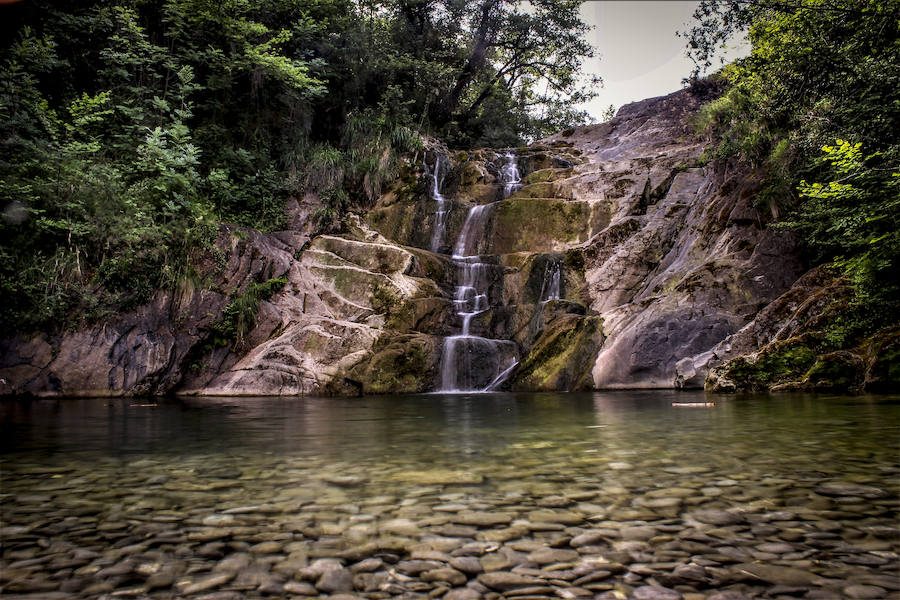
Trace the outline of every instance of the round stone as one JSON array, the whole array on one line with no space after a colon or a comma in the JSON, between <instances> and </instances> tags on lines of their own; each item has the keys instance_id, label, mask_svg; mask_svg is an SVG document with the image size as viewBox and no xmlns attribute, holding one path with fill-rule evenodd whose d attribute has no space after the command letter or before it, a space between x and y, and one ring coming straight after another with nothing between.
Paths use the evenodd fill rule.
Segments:
<instances>
[{"instance_id":1,"label":"round stone","mask_svg":"<svg viewBox=\"0 0 900 600\"><path fill-rule=\"evenodd\" d=\"M483 570L481 563L477 558L469 556L454 557L449 561L450 566L464 573L473 574L481 573Z\"/></svg>"},{"instance_id":2,"label":"round stone","mask_svg":"<svg viewBox=\"0 0 900 600\"><path fill-rule=\"evenodd\" d=\"M351 591L353 587L353 578L351 572L345 569L341 568L328 570L323 573L315 584L316 589L322 592L331 593Z\"/></svg>"},{"instance_id":3,"label":"round stone","mask_svg":"<svg viewBox=\"0 0 900 600\"><path fill-rule=\"evenodd\" d=\"M643 586L635 589L633 593L634 600L681 600L682 596L679 592L666 588L655 586Z\"/></svg>"},{"instance_id":4,"label":"round stone","mask_svg":"<svg viewBox=\"0 0 900 600\"><path fill-rule=\"evenodd\" d=\"M283 549L283 544L275 541L267 541L254 545L249 548L249 551L255 554L274 554L279 552Z\"/></svg>"},{"instance_id":5,"label":"round stone","mask_svg":"<svg viewBox=\"0 0 900 600\"><path fill-rule=\"evenodd\" d=\"M528 554L528 560L537 564L542 565L557 563L563 563L578 560L579 556L578 552L573 550L558 549L544 548L546 549L537 550Z\"/></svg>"},{"instance_id":6,"label":"round stone","mask_svg":"<svg viewBox=\"0 0 900 600\"><path fill-rule=\"evenodd\" d=\"M651 526L634 526L623 528L620 533L623 540L630 541L647 541L657 535L657 530Z\"/></svg>"},{"instance_id":7,"label":"round stone","mask_svg":"<svg viewBox=\"0 0 900 600\"><path fill-rule=\"evenodd\" d=\"M283 589L286 592L292 594L306 596L317 596L318 592L314 586L306 582L290 581L284 584Z\"/></svg>"},{"instance_id":8,"label":"round stone","mask_svg":"<svg viewBox=\"0 0 900 600\"><path fill-rule=\"evenodd\" d=\"M467 579L466 575L455 569L451 568L440 568L423 572L420 577L424 582L446 582L455 587L461 586L466 583Z\"/></svg>"},{"instance_id":9,"label":"round stone","mask_svg":"<svg viewBox=\"0 0 900 600\"><path fill-rule=\"evenodd\" d=\"M856 584L848 586L843 589L843 593L848 597L853 599L860 600L876 599L888 597L885 589L877 586Z\"/></svg>"},{"instance_id":10,"label":"round stone","mask_svg":"<svg viewBox=\"0 0 900 600\"><path fill-rule=\"evenodd\" d=\"M544 580L537 577L510 572L496 571L482 574L478 576L478 581L489 588L502 591L543 584Z\"/></svg>"},{"instance_id":11,"label":"round stone","mask_svg":"<svg viewBox=\"0 0 900 600\"><path fill-rule=\"evenodd\" d=\"M712 509L696 510L692 515L696 520L703 523L722 526L727 525L734 525L743 523L745 521L744 517L738 514L722 510Z\"/></svg>"}]
</instances>

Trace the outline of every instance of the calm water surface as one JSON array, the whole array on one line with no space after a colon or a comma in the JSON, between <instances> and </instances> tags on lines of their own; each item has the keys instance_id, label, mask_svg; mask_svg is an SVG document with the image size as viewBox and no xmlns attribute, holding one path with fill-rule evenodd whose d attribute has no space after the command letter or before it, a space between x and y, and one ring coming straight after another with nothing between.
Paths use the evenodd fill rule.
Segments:
<instances>
[{"instance_id":1,"label":"calm water surface","mask_svg":"<svg viewBox=\"0 0 900 600\"><path fill-rule=\"evenodd\" d=\"M709 396L654 391L582 394L499 394L390 396L355 399L183 399L145 405L130 399L6 401L0 404L2 593L30 597L203 597L212 600L305 596L493 598L559 597L733 599L744 597L895 598L900 590L898 512L900 505L900 396ZM716 406L672 406L711 400Z\"/></svg>"}]
</instances>

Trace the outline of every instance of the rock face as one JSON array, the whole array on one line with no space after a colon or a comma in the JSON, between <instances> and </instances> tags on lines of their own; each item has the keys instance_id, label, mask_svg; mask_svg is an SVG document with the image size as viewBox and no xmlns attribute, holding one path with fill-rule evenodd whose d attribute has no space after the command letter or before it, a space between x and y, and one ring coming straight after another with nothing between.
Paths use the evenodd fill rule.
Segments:
<instances>
[{"instance_id":1,"label":"rock face","mask_svg":"<svg viewBox=\"0 0 900 600\"><path fill-rule=\"evenodd\" d=\"M750 323L701 356L685 360L679 367L693 370L696 364L709 371L705 386L709 391L730 392L739 390L875 392L895 390L900 384L900 333L897 329L878 332L850 350L835 350L829 340L828 327L839 320L853 297L852 288L823 266L804 274L790 289L760 312Z\"/></svg>"},{"instance_id":2,"label":"rock face","mask_svg":"<svg viewBox=\"0 0 900 600\"><path fill-rule=\"evenodd\" d=\"M218 290L231 290L236 294L246 291L251 282L278 277L287 271L292 261L290 247L303 236L290 232L280 237L223 227L216 244L216 255L222 259L218 265L203 265L211 281L207 289L184 290L180 293L158 293L152 302L131 313L122 314L109 322L76 332L53 337L42 334L31 338L23 336L0 341L0 392L42 395L90 396L128 394L141 395L166 393L176 388L191 371L200 349L210 344L210 328L220 317L229 300L228 295ZM273 308L262 301L255 330L246 340L250 344L264 336L260 333L273 319ZM234 361L234 356L224 347L207 356L219 368Z\"/></svg>"},{"instance_id":3,"label":"rock face","mask_svg":"<svg viewBox=\"0 0 900 600\"><path fill-rule=\"evenodd\" d=\"M482 285L486 304L465 324L473 336L510 341L505 347L518 362L502 384L516 390L565 390L628 387L701 387L708 371L730 357L755 351L768 341L775 318L763 309L788 291L804 271L790 236L767 228L768 211L754 204L761 174L731 163L707 162L702 155L707 143L693 136L688 120L704 99L688 90L624 106L609 123L571 129L510 154L485 149L451 154L436 144L368 212L351 216L340 235L313 235L308 224L314 197L289 205L291 231L269 234L224 227L216 245L222 262L206 266L214 284L179 294L159 294L152 303L111 322L60 336L22 336L0 342L0 392L47 395L148 394L280 395L421 392L439 389L446 337L460 332L460 269L454 247L476 206L479 231L466 233L467 251L489 267ZM218 337L227 307L242 294L278 277L286 283L270 297L261 299L251 327L229 340ZM502 171L512 155L522 180L511 190Z\"/></svg>"}]
</instances>

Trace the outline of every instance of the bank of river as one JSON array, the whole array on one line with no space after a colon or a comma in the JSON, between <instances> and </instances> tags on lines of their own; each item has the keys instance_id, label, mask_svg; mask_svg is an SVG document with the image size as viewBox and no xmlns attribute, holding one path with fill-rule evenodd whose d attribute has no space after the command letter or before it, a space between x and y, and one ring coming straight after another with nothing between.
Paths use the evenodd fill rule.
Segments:
<instances>
[{"instance_id":1,"label":"bank of river","mask_svg":"<svg viewBox=\"0 0 900 600\"><path fill-rule=\"evenodd\" d=\"M896 598L900 589L900 401L899 397L777 396L706 397L701 394L660 392L390 396L355 399L195 399L146 402L129 399L5 401L1 403L2 507L0 581L4 598L203 598L209 600L274 597L508 599L548 598L735 599L744 598ZM711 401L715 406L672 406Z\"/></svg>"}]
</instances>

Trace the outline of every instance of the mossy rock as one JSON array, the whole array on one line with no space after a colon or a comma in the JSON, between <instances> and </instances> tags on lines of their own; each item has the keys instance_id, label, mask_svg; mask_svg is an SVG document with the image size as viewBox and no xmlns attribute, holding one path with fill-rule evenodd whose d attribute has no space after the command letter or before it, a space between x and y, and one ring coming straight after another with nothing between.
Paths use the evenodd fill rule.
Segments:
<instances>
[{"instance_id":1,"label":"mossy rock","mask_svg":"<svg viewBox=\"0 0 900 600\"><path fill-rule=\"evenodd\" d=\"M817 352L812 348L816 341L808 336L802 336L780 342L776 342L763 349L755 357L740 357L731 361L723 366L721 375L735 384L735 389L751 391L765 391L779 385L783 386L790 383L799 383L806 379L807 373L817 361Z\"/></svg>"},{"instance_id":2,"label":"mossy rock","mask_svg":"<svg viewBox=\"0 0 900 600\"><path fill-rule=\"evenodd\" d=\"M602 319L598 317L589 317L567 314L553 320L534 345L519 367L512 385L513 390L555 391L564 390L570 391L590 389L592 385L591 372L594 360L603 341L602 330Z\"/></svg>"},{"instance_id":3,"label":"mossy rock","mask_svg":"<svg viewBox=\"0 0 900 600\"><path fill-rule=\"evenodd\" d=\"M566 178L571 176L572 172L572 168L557 169L559 168L549 168L536 171L530 173L523 179L523 183L527 185L539 183L551 182Z\"/></svg>"},{"instance_id":4,"label":"mossy rock","mask_svg":"<svg viewBox=\"0 0 900 600\"><path fill-rule=\"evenodd\" d=\"M560 270L560 291L559 298L566 298L566 285L563 264L565 256L561 253L548 253L546 254L536 254L524 267L527 271L527 275L522 292L522 303L536 304L546 299L542 296L546 293L547 279L555 268Z\"/></svg>"},{"instance_id":5,"label":"mossy rock","mask_svg":"<svg viewBox=\"0 0 900 600\"><path fill-rule=\"evenodd\" d=\"M381 206L374 208L367 213L366 218L368 225L373 229L387 238L408 246L427 247L430 241L435 209L435 203L430 200L421 199L413 203L405 203L397 202L387 206Z\"/></svg>"},{"instance_id":6,"label":"mossy rock","mask_svg":"<svg viewBox=\"0 0 900 600\"><path fill-rule=\"evenodd\" d=\"M536 198L554 198L558 197L563 198L570 199L571 195L562 195L558 187L551 182L542 182L524 186L511 195L509 199Z\"/></svg>"},{"instance_id":7,"label":"mossy rock","mask_svg":"<svg viewBox=\"0 0 900 600\"><path fill-rule=\"evenodd\" d=\"M407 393L421 393L432 389L436 378L441 338L423 335L397 335L393 333L385 336L377 342L370 358L355 366L347 378L359 382L363 394Z\"/></svg>"},{"instance_id":8,"label":"mossy rock","mask_svg":"<svg viewBox=\"0 0 900 600\"><path fill-rule=\"evenodd\" d=\"M505 254L525 251L540 252L555 252L566 246L584 242L607 225L610 218L607 205L600 205L586 201L569 201L552 198L512 198L496 203L493 216L492 233L488 253Z\"/></svg>"},{"instance_id":9,"label":"mossy rock","mask_svg":"<svg viewBox=\"0 0 900 600\"><path fill-rule=\"evenodd\" d=\"M485 204L500 199L501 195L501 188L497 184L489 183L476 183L459 188L456 194L456 202L466 204ZM462 210L461 213L465 214L468 210Z\"/></svg>"},{"instance_id":10,"label":"mossy rock","mask_svg":"<svg viewBox=\"0 0 900 600\"><path fill-rule=\"evenodd\" d=\"M416 332L437 335L450 335L451 314L453 314L453 309L451 301L445 298L437 297L424 297L407 300L390 311L390 316L384 327L399 334L404 334Z\"/></svg>"},{"instance_id":11,"label":"mossy rock","mask_svg":"<svg viewBox=\"0 0 900 600\"><path fill-rule=\"evenodd\" d=\"M379 206L369 211L366 216L368 225L383 236L403 246L422 248L431 248L437 204L429 198L420 198L416 201L404 203L398 202L388 206ZM446 226L446 233L441 247L438 251L449 252L465 220L469 204L448 198L450 205ZM483 194L487 201L492 201L496 198L497 186L478 184L469 189L469 194L463 196L480 198Z\"/></svg>"},{"instance_id":12,"label":"mossy rock","mask_svg":"<svg viewBox=\"0 0 900 600\"><path fill-rule=\"evenodd\" d=\"M314 259L318 265L337 266L347 266L353 264L348 261L332 253L324 251L315 248L311 248L306 251L305 257Z\"/></svg>"},{"instance_id":13,"label":"mossy rock","mask_svg":"<svg viewBox=\"0 0 900 600\"><path fill-rule=\"evenodd\" d=\"M459 170L459 187L462 188L468 187L478 183L482 183L485 181L487 174L482 163L475 162L464 162Z\"/></svg>"},{"instance_id":14,"label":"mossy rock","mask_svg":"<svg viewBox=\"0 0 900 600\"><path fill-rule=\"evenodd\" d=\"M311 266L320 276L323 280L329 283L336 294L358 306L369 307L377 313L390 313L401 306L404 296L402 292L391 279L384 274L363 270L358 267L349 267L322 265Z\"/></svg>"},{"instance_id":15,"label":"mossy rock","mask_svg":"<svg viewBox=\"0 0 900 600\"><path fill-rule=\"evenodd\" d=\"M513 338L528 354L551 323L562 317L568 315L584 316L588 313L586 307L581 303L566 299L558 299L530 305L526 304L517 307L516 322L516 328Z\"/></svg>"},{"instance_id":16,"label":"mossy rock","mask_svg":"<svg viewBox=\"0 0 900 600\"><path fill-rule=\"evenodd\" d=\"M454 286L456 282L455 278L456 274L448 257L417 248L409 247L404 248L415 257L410 269L407 273L411 277L431 279L439 285L448 286Z\"/></svg>"},{"instance_id":17,"label":"mossy rock","mask_svg":"<svg viewBox=\"0 0 900 600\"><path fill-rule=\"evenodd\" d=\"M413 258L411 254L401 247L383 244L354 241L332 236L319 236L312 242L312 248L324 250L364 269L381 273L403 273L409 270Z\"/></svg>"},{"instance_id":18,"label":"mossy rock","mask_svg":"<svg viewBox=\"0 0 900 600\"><path fill-rule=\"evenodd\" d=\"M528 153L520 153L519 164L520 171L527 174L548 169L554 169L559 170L572 168L576 165L587 161L583 158L579 158L577 151L567 149L561 152L559 148L551 149L547 147L532 147Z\"/></svg>"},{"instance_id":19,"label":"mossy rock","mask_svg":"<svg viewBox=\"0 0 900 600\"><path fill-rule=\"evenodd\" d=\"M861 386L864 375L864 364L862 359L854 353L847 351L838 351L819 356L815 363L806 374L805 383L812 389L824 391L857 391Z\"/></svg>"}]
</instances>

